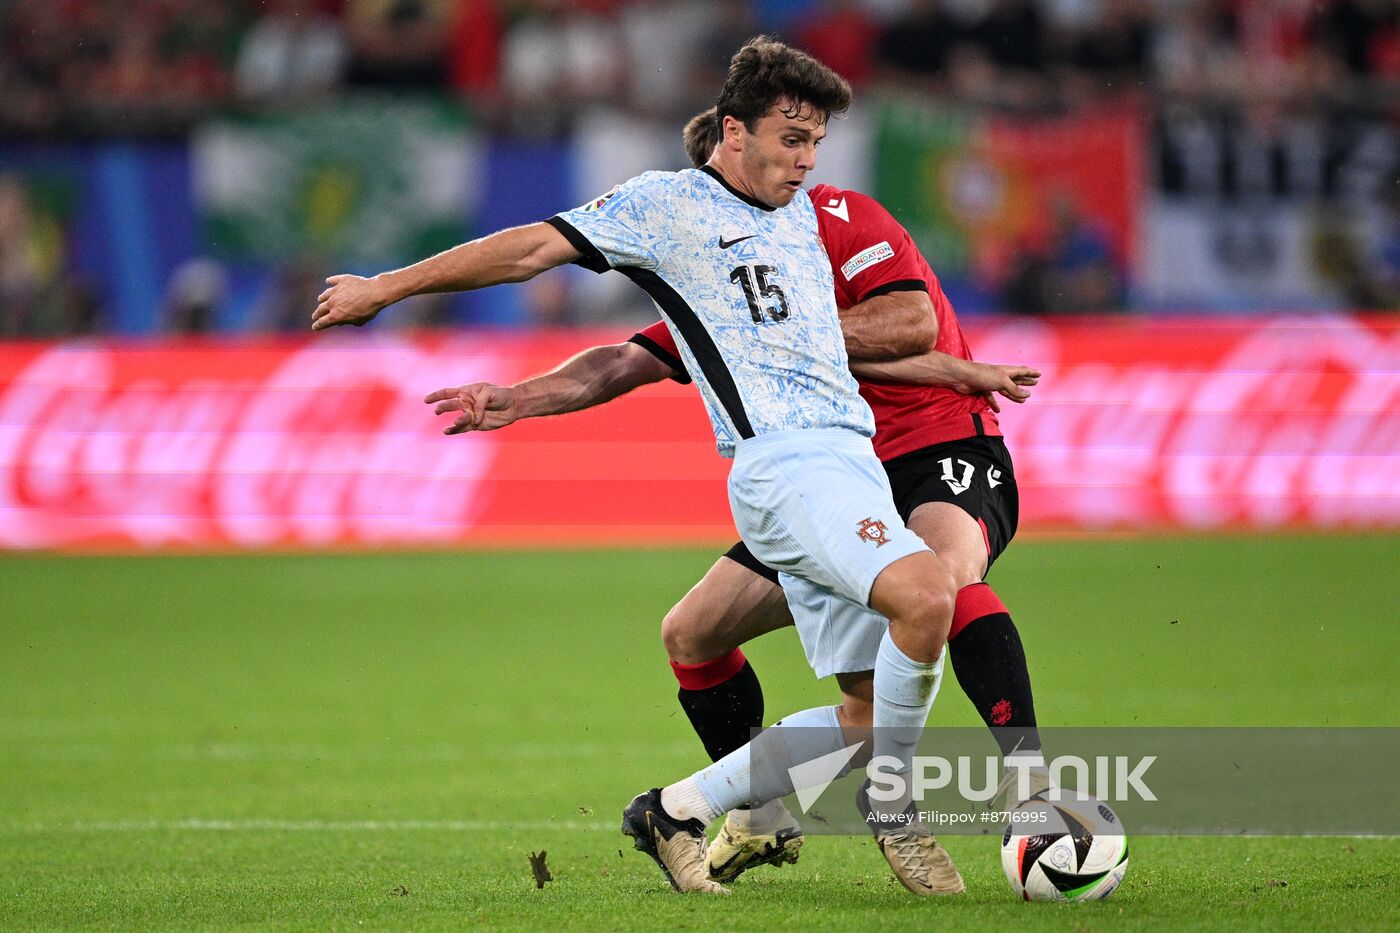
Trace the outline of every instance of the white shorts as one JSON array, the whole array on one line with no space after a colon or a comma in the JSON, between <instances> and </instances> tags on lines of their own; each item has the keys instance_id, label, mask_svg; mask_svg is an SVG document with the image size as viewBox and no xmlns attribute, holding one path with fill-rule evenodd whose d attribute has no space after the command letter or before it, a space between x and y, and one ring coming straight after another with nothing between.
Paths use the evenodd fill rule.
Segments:
<instances>
[{"instance_id":1,"label":"white shorts","mask_svg":"<svg viewBox=\"0 0 1400 933\"><path fill-rule=\"evenodd\" d=\"M870 620L879 620L873 643L876 649L888 622L867 608L874 579L894 561L929 548L903 524L894 505L888 479L868 439L845 429L780 432L743 440L738 445L728 484L731 507L738 531L756 558L793 580L784 580L785 591L808 658L820 678L834 672L868 670L874 667L874 649L867 651L874 628Z\"/></svg>"},{"instance_id":2,"label":"white shorts","mask_svg":"<svg viewBox=\"0 0 1400 933\"><path fill-rule=\"evenodd\" d=\"M780 572L779 577L801 642L810 665L819 679L833 674L873 670L881 641L888 627L888 619L873 610L827 592L797 577Z\"/></svg>"}]
</instances>

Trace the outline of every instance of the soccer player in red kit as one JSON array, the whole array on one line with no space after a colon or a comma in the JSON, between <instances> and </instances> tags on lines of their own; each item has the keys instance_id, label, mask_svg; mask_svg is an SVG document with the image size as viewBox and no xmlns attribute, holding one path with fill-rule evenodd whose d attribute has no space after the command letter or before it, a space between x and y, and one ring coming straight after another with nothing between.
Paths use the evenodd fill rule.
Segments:
<instances>
[{"instance_id":1,"label":"soccer player in red kit","mask_svg":"<svg viewBox=\"0 0 1400 933\"><path fill-rule=\"evenodd\" d=\"M938 279L904 229L874 198L820 184L808 192L818 213L820 236L830 259L851 367L876 418L875 452L885 466L902 519L938 554L960 586L948 644L955 677L999 742L1002 752L1043 773L1029 676L1019 635L1005 607L983 578L1017 531L1018 499L1013 467L998 425L998 394L1019 402L1040 374L1026 368L975 363ZM741 541L726 553L662 621L663 640L680 686L679 701L711 757L716 761L746 743L763 722L763 697L758 678L739 645L793 622L775 572L755 559ZM510 388L476 384L431 393L438 412L462 411L447 433L498 429L520 419L588 408L660 379L690 381L667 327L659 321L621 345L589 349L552 371ZM779 801L750 811L732 812L707 854L707 869L716 881L727 881L756 864L795 862L802 840L801 829ZM845 728L867 727L871 721L871 672L836 673L844 698L837 718ZM686 151L698 166L708 159L719 133L712 110L693 119L685 130Z\"/></svg>"}]
</instances>

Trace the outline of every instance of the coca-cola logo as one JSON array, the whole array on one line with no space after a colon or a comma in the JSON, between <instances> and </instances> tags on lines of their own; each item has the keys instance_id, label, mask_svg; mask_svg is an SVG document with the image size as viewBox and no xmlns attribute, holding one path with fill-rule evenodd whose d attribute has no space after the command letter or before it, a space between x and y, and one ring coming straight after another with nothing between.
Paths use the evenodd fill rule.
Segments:
<instances>
[{"instance_id":1,"label":"coca-cola logo","mask_svg":"<svg viewBox=\"0 0 1400 933\"><path fill-rule=\"evenodd\" d=\"M533 541L546 527L559 543L603 540L614 526L620 542L647 528L669 541L683 533L657 510L685 464L617 463L614 443L643 442L678 422L695 421L696 468L702 467L707 428L693 417L694 397L649 390L618 423L611 414L540 420L500 433L447 437L421 397L434 388L479 380L509 382L573 351L573 340L513 341L495 355L473 341L366 340L355 334L278 348L232 345L131 349L99 342L53 345L0 376L0 547L55 547L105 544L146 547L446 543L489 540L492 534ZM1252 527L1400 527L1400 326L1376 320L1311 318L1240 323L1019 322L968 327L978 359L1034 364L1046 374L1026 406L1005 406L1000 421L1014 455L1025 528ZM703 482L714 482L713 515L686 511L687 527L711 529L729 524L722 481L706 470ZM653 479L655 493L639 493L635 481Z\"/></svg>"},{"instance_id":2,"label":"coca-cola logo","mask_svg":"<svg viewBox=\"0 0 1400 933\"><path fill-rule=\"evenodd\" d=\"M1191 527L1307 525L1332 526L1392 526L1400 523L1400 328L1375 326L1356 319L1310 317L1247 324L1204 324L1181 340L1200 351L1187 359L1168 358L1153 340L1171 332L1170 324L1139 333L1128 352L1106 350L1081 330L1036 322L989 328L975 335L978 358L1030 363L1046 373L1031 402L1002 414L1001 423L1015 456L1027 527L1050 523L1090 528L1184 524ZM1123 326L1103 322L1106 334Z\"/></svg>"},{"instance_id":3,"label":"coca-cola logo","mask_svg":"<svg viewBox=\"0 0 1400 933\"><path fill-rule=\"evenodd\" d=\"M497 443L490 435L446 439L420 398L432 388L502 374L493 356L452 344L430 351L407 341L382 340L348 345L311 344L285 352L267 376L245 380L162 378L158 366L130 381L117 379L119 349L97 344L61 344L41 354L0 390L0 543L23 548L126 540L143 546L222 543L241 545L455 541L466 533L479 506L478 481L488 472Z\"/></svg>"}]
</instances>

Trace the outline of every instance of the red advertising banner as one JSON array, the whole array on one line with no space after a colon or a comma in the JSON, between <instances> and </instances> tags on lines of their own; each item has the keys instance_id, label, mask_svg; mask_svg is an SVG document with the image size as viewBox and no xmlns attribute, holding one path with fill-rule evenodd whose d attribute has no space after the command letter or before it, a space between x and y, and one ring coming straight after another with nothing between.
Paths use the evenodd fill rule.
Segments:
<instances>
[{"instance_id":1,"label":"red advertising banner","mask_svg":"<svg viewBox=\"0 0 1400 933\"><path fill-rule=\"evenodd\" d=\"M525 335L484 332L387 338L361 332L271 341L217 342L0 344L0 548L187 548L651 545L728 542L734 536L723 485L728 464L717 456L694 387L658 384L593 411L526 422L492 433L447 437L421 397L435 388L473 381L514 382L591 345L627 334L567 332ZM1002 414L1022 493L1022 531L1400 527L1400 320L1337 318L1143 321L1115 319L973 322L965 328L979 359L1038 365L1045 375L1031 402Z\"/></svg>"}]
</instances>

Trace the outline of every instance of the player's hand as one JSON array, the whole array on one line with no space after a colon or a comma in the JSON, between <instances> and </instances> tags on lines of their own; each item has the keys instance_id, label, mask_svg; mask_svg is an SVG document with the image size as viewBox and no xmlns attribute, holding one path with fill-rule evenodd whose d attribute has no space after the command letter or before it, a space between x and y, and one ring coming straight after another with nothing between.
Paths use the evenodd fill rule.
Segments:
<instances>
[{"instance_id":1,"label":"player's hand","mask_svg":"<svg viewBox=\"0 0 1400 933\"><path fill-rule=\"evenodd\" d=\"M1025 402L1032 394L1023 387L1037 385L1041 373L1029 367L1018 365L974 363L973 370L964 386L960 387L960 391L984 396L994 412L1001 412L999 395L1019 404Z\"/></svg>"},{"instance_id":2,"label":"player's hand","mask_svg":"<svg viewBox=\"0 0 1400 933\"><path fill-rule=\"evenodd\" d=\"M443 388L427 395L424 400L427 405L436 403L435 414L446 414L452 412L462 412L449 426L443 429L443 434L452 435L473 431L489 431L505 427L518 419L515 389L485 383L476 383L453 388Z\"/></svg>"},{"instance_id":3,"label":"player's hand","mask_svg":"<svg viewBox=\"0 0 1400 933\"><path fill-rule=\"evenodd\" d=\"M377 279L343 274L329 277L326 281L329 287L318 296L318 303L312 315L312 330L317 331L343 324L362 326L367 323L393 300L384 295L381 283Z\"/></svg>"}]
</instances>

